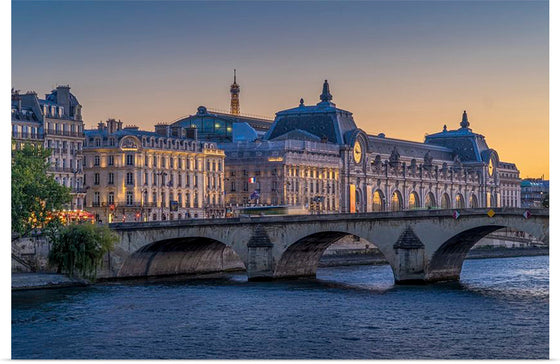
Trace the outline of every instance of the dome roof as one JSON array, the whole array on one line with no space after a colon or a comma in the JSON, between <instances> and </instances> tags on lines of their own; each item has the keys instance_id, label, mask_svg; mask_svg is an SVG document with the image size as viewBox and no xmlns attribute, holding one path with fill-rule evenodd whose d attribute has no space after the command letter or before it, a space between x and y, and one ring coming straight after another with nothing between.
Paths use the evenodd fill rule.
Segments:
<instances>
[{"instance_id":1,"label":"dome roof","mask_svg":"<svg viewBox=\"0 0 560 364\"><path fill-rule=\"evenodd\" d=\"M350 112L337 108L335 104L331 102L332 98L328 83L326 80L323 86L323 92L320 97L320 102L313 106L305 106L302 98L298 107L281 111L277 113L274 123L265 137L265 141L275 139L295 130L303 131L312 135L320 139L325 139L329 142L341 145L345 144L344 136L347 132L356 130L357 127Z\"/></svg>"}]
</instances>

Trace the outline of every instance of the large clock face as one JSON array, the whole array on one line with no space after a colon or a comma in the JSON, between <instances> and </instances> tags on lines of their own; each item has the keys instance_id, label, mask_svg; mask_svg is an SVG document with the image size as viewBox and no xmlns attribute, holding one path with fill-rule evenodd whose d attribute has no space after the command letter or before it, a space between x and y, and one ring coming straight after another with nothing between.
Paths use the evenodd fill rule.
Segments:
<instances>
[{"instance_id":1,"label":"large clock face","mask_svg":"<svg viewBox=\"0 0 560 364\"><path fill-rule=\"evenodd\" d=\"M488 172L490 176L493 176L494 172L494 164L492 159L490 159L488 166Z\"/></svg>"},{"instance_id":2,"label":"large clock face","mask_svg":"<svg viewBox=\"0 0 560 364\"><path fill-rule=\"evenodd\" d=\"M358 142L357 141L354 145L353 152L354 161L359 164L362 158L362 147L360 143Z\"/></svg>"}]
</instances>

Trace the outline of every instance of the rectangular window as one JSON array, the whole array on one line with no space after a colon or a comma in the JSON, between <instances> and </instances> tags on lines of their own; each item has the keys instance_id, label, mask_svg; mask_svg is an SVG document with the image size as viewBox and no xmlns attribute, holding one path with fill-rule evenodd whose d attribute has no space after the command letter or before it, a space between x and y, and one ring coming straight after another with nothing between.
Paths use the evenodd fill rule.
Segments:
<instances>
[{"instance_id":1,"label":"rectangular window","mask_svg":"<svg viewBox=\"0 0 560 364\"><path fill-rule=\"evenodd\" d=\"M146 171L144 174L144 184L147 185L148 185L148 174Z\"/></svg>"},{"instance_id":2,"label":"rectangular window","mask_svg":"<svg viewBox=\"0 0 560 364\"><path fill-rule=\"evenodd\" d=\"M134 183L134 177L133 173L129 172L126 175L126 184L129 185L133 185Z\"/></svg>"},{"instance_id":3,"label":"rectangular window","mask_svg":"<svg viewBox=\"0 0 560 364\"><path fill-rule=\"evenodd\" d=\"M182 186L182 176L180 173L178 176L178 181L177 186L180 187Z\"/></svg>"},{"instance_id":4,"label":"rectangular window","mask_svg":"<svg viewBox=\"0 0 560 364\"><path fill-rule=\"evenodd\" d=\"M231 183L231 192L236 192L236 184L233 180Z\"/></svg>"},{"instance_id":5,"label":"rectangular window","mask_svg":"<svg viewBox=\"0 0 560 364\"><path fill-rule=\"evenodd\" d=\"M146 155L144 159L144 166L148 167L149 159L147 155Z\"/></svg>"},{"instance_id":6,"label":"rectangular window","mask_svg":"<svg viewBox=\"0 0 560 364\"><path fill-rule=\"evenodd\" d=\"M95 173L94 176L94 185L99 185L100 177L99 173Z\"/></svg>"},{"instance_id":7,"label":"rectangular window","mask_svg":"<svg viewBox=\"0 0 560 364\"><path fill-rule=\"evenodd\" d=\"M126 204L130 206L131 205L133 205L133 193L129 191L129 192L126 193Z\"/></svg>"},{"instance_id":8,"label":"rectangular window","mask_svg":"<svg viewBox=\"0 0 560 364\"><path fill-rule=\"evenodd\" d=\"M180 158L179 157L177 161L178 163L178 169L182 169L182 159Z\"/></svg>"},{"instance_id":9,"label":"rectangular window","mask_svg":"<svg viewBox=\"0 0 560 364\"><path fill-rule=\"evenodd\" d=\"M99 206L100 204L100 192L94 192L94 198L93 205L95 206Z\"/></svg>"},{"instance_id":10,"label":"rectangular window","mask_svg":"<svg viewBox=\"0 0 560 364\"><path fill-rule=\"evenodd\" d=\"M129 166L133 166L134 164L134 155L130 154L127 154L126 157L126 165Z\"/></svg>"},{"instance_id":11,"label":"rectangular window","mask_svg":"<svg viewBox=\"0 0 560 364\"><path fill-rule=\"evenodd\" d=\"M106 163L110 166L113 166L114 164L114 157L113 155L109 155L108 158L108 163Z\"/></svg>"},{"instance_id":12,"label":"rectangular window","mask_svg":"<svg viewBox=\"0 0 560 364\"><path fill-rule=\"evenodd\" d=\"M113 205L114 203L114 192L110 192L108 195L108 203L109 205Z\"/></svg>"},{"instance_id":13,"label":"rectangular window","mask_svg":"<svg viewBox=\"0 0 560 364\"><path fill-rule=\"evenodd\" d=\"M96 155L94 158L94 166L99 166L100 164L100 156Z\"/></svg>"},{"instance_id":14,"label":"rectangular window","mask_svg":"<svg viewBox=\"0 0 560 364\"><path fill-rule=\"evenodd\" d=\"M108 174L108 183L109 185L113 185L114 183L114 172L113 174L112 172Z\"/></svg>"}]
</instances>

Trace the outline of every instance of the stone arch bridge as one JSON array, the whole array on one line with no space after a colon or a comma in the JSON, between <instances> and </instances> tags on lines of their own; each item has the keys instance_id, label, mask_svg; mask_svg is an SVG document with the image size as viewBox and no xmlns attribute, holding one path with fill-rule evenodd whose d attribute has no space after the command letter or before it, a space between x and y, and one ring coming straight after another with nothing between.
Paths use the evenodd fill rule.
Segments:
<instances>
[{"instance_id":1,"label":"stone arch bridge","mask_svg":"<svg viewBox=\"0 0 560 364\"><path fill-rule=\"evenodd\" d=\"M110 228L119 234L120 240L108 263L108 277L135 277L215 272L225 270L228 265L224 261L224 252L232 250L244 264L250 280L314 276L321 256L330 244L347 235L359 236L375 245L383 254L391 266L397 283L425 281L458 280L465 257L474 244L486 235L501 228L508 227L523 231L548 244L549 236L549 210L533 209L527 219L523 215L526 209L494 208L495 216L489 217L488 208L455 210L461 215L456 219L453 215L454 210L429 210L352 214L284 216L202 220L187 220L137 223L120 223L110 224Z\"/></svg>"}]
</instances>

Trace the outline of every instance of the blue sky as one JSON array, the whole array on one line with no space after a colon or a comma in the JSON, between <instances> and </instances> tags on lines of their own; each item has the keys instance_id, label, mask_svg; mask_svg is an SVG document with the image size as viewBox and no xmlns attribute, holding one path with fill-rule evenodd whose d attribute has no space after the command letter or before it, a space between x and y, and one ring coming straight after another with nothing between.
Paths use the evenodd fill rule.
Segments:
<instances>
[{"instance_id":1,"label":"blue sky","mask_svg":"<svg viewBox=\"0 0 560 364\"><path fill-rule=\"evenodd\" d=\"M238 69L238 82L241 86L241 112L271 116L277 111L297 105L302 96L308 104L317 102L323 79L329 79L334 102L340 107L353 112L359 127L371 133L384 132L389 136L422 141L424 133L441 130L442 124L457 125L463 109L468 109L473 129L486 135L490 144L500 151L503 159L514 161L523 157L509 141L528 135L528 122L535 140L528 143L545 162L548 170L548 144L541 141L548 132L548 1L443 1L297 2L85 1L12 1L12 86L23 91L34 90L43 95L57 84L69 84L82 104L86 124L90 126L111 116L150 130L155 122L169 122L183 115L194 113L199 105L228 110L232 68Z\"/></svg>"}]
</instances>

